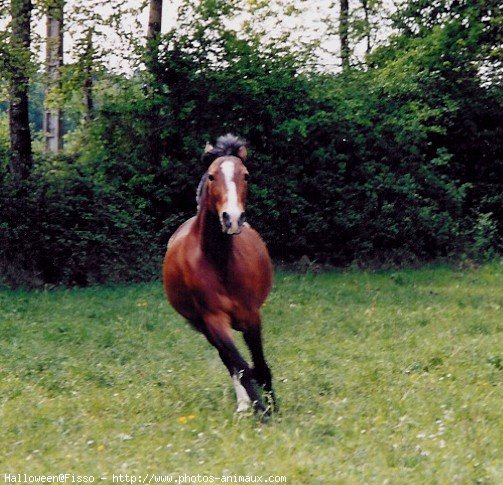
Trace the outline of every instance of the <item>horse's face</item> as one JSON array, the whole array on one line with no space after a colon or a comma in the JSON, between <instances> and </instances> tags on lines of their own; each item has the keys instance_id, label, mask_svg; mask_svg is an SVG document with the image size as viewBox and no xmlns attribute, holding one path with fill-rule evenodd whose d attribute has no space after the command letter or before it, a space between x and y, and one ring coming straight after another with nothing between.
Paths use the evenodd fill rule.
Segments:
<instances>
[{"instance_id":1,"label":"horse's face","mask_svg":"<svg viewBox=\"0 0 503 485\"><path fill-rule=\"evenodd\" d=\"M212 211L217 213L220 221L223 232L230 235L239 234L242 230L245 220L245 208L247 192L247 185L248 171L240 158L232 156L223 156L215 160L210 166L208 170L208 208Z\"/></svg>"}]
</instances>

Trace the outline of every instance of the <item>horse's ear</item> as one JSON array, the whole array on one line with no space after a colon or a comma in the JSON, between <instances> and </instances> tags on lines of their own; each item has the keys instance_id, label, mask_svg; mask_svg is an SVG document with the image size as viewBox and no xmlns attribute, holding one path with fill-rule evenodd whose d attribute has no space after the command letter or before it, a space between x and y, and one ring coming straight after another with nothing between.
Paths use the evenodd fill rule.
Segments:
<instances>
[{"instance_id":1,"label":"horse's ear","mask_svg":"<svg viewBox=\"0 0 503 485\"><path fill-rule=\"evenodd\" d=\"M246 160L248 154L247 149L245 145L242 145L239 149L236 155L244 161Z\"/></svg>"},{"instance_id":2,"label":"horse's ear","mask_svg":"<svg viewBox=\"0 0 503 485\"><path fill-rule=\"evenodd\" d=\"M217 157L217 155L214 148L211 144L207 142L203 152L201 156L201 159L203 163L208 164L212 163Z\"/></svg>"}]
</instances>

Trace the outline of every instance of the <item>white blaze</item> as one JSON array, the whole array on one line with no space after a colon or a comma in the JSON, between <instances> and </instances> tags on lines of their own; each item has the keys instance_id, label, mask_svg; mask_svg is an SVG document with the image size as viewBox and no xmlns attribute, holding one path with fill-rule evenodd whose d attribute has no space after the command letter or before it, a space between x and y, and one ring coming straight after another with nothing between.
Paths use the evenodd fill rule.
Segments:
<instances>
[{"instance_id":1,"label":"white blaze","mask_svg":"<svg viewBox=\"0 0 503 485\"><path fill-rule=\"evenodd\" d=\"M221 163L221 167L224 177L227 194L227 199L226 204L222 211L219 215L222 226L227 234L239 234L241 231L241 227L239 223L240 218L243 211L238 204L238 197L236 184L234 181L234 175L235 165L233 161L228 160ZM230 227L226 228L223 216L224 211L229 215Z\"/></svg>"},{"instance_id":2,"label":"white blaze","mask_svg":"<svg viewBox=\"0 0 503 485\"><path fill-rule=\"evenodd\" d=\"M234 181L234 170L235 166L233 161L224 161L221 165L221 169L224 175L227 192L227 201L226 208L223 210L226 212L233 218L239 218L242 212L238 206L238 200L237 189L236 185Z\"/></svg>"}]
</instances>

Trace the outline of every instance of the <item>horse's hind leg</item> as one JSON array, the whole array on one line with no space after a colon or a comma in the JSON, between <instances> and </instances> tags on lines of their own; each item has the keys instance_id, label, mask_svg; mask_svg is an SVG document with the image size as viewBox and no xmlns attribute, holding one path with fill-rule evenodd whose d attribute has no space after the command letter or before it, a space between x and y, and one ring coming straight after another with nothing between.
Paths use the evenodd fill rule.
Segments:
<instances>
[{"instance_id":1,"label":"horse's hind leg","mask_svg":"<svg viewBox=\"0 0 503 485\"><path fill-rule=\"evenodd\" d=\"M272 375L269 367L265 359L263 348L260 317L257 317L254 322L251 323L243 333L245 341L251 353L254 365L253 374L257 383L262 386L265 392L270 395L274 409L276 410L277 406L274 392L272 386Z\"/></svg>"},{"instance_id":2,"label":"horse's hind leg","mask_svg":"<svg viewBox=\"0 0 503 485\"><path fill-rule=\"evenodd\" d=\"M267 412L254 385L252 372L248 364L240 354L233 340L229 317L223 313L217 316L209 316L204 319L205 324L204 333L210 343L216 347L223 362L230 374L235 387L238 404L238 411L242 411L248 408L251 401L256 412L264 413Z\"/></svg>"}]
</instances>

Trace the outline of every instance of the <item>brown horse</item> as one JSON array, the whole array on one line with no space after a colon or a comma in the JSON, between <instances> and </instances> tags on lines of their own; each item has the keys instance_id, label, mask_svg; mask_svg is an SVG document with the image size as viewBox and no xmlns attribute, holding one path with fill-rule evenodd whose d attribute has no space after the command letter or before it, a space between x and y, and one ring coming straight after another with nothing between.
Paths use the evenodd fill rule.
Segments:
<instances>
[{"instance_id":1,"label":"brown horse","mask_svg":"<svg viewBox=\"0 0 503 485\"><path fill-rule=\"evenodd\" d=\"M243 141L231 135L227 135L218 139L215 147L208 145L202 158L204 163L212 163L202 178L197 191L198 210L196 215L182 224L169 240L163 267L164 287L168 298L175 310L187 319L218 351L233 380L238 403L238 412L248 409L251 403L255 411L264 416L269 416L270 407L265 405L258 392L255 384L260 385L275 404L270 370L265 360L262 345L260 309L270 291L272 283L272 264L266 247L259 235L245 220L248 171L244 164L247 154L247 150ZM251 369L234 344L232 329L243 332L244 339L251 353L254 365Z\"/></svg>"}]
</instances>

